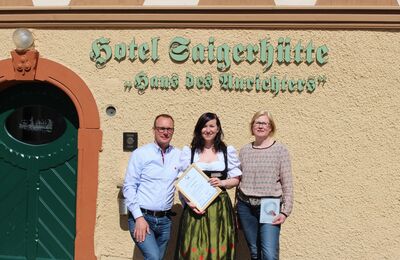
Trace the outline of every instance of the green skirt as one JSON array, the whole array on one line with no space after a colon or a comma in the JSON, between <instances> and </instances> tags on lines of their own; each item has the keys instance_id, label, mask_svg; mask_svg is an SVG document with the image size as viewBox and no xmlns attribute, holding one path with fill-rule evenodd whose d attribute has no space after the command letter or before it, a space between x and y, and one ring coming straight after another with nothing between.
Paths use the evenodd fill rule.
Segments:
<instances>
[{"instance_id":1,"label":"green skirt","mask_svg":"<svg viewBox=\"0 0 400 260\"><path fill-rule=\"evenodd\" d=\"M234 214L231 201L226 191L223 191L212 203L206 210L206 214L200 215L194 213L187 205L184 209L181 217L177 245L175 253L175 259L200 260L204 260L223 259L230 260L234 259L235 251L236 236L235 231Z\"/></svg>"}]
</instances>

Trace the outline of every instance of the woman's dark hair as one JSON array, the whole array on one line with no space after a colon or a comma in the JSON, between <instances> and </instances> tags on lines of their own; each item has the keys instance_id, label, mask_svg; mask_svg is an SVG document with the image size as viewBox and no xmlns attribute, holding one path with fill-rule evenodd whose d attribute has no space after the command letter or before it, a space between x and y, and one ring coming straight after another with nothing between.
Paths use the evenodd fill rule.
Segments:
<instances>
[{"instance_id":1,"label":"woman's dark hair","mask_svg":"<svg viewBox=\"0 0 400 260\"><path fill-rule=\"evenodd\" d=\"M193 134L193 138L191 143L191 147L195 149L200 149L200 151L203 151L205 144L201 131L206 124L208 122L215 119L217 124L217 126L219 129L218 133L216 135L214 142L214 147L216 151L217 152L226 150L226 145L223 141L224 134L223 133L220 121L217 115L213 113L208 112L201 115L196 124Z\"/></svg>"}]
</instances>

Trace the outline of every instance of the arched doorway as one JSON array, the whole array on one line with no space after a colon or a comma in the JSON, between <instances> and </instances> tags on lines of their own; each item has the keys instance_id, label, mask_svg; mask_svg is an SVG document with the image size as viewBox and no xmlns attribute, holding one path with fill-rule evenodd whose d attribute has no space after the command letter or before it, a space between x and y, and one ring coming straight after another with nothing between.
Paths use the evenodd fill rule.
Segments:
<instances>
[{"instance_id":1,"label":"arched doorway","mask_svg":"<svg viewBox=\"0 0 400 260\"><path fill-rule=\"evenodd\" d=\"M75 225L76 221L77 145L78 116L72 102L61 90L49 84L33 82L18 83L0 93L0 159L0 209L0 259L14 259L18 257L25 259L74 259Z\"/></svg>"},{"instance_id":2,"label":"arched doorway","mask_svg":"<svg viewBox=\"0 0 400 260\"><path fill-rule=\"evenodd\" d=\"M76 176L63 174L70 177L69 181L75 187L75 198L59 202L75 209L75 213L70 210L69 214L75 215L74 219L66 224L60 224L65 228L69 225L75 226L75 230L66 232L71 242L58 242L69 244L69 248L73 248L71 253L66 253L67 249L61 249L66 255L70 254L74 259L83 260L96 259L94 252L94 231L96 215L97 184L98 176L98 159L102 134L100 129L99 116L96 104L90 91L84 82L73 72L67 68L55 62L38 57L38 52L30 51L21 55L13 52L13 59L9 59L0 61L0 97L7 99L6 95L17 96L21 93L26 93L39 100L46 100L37 90L39 86L47 88L46 92L54 97L69 100L69 104L76 115L76 120L70 115L62 115L66 122L66 126L61 123L60 128L65 127L64 132L59 136L47 136L47 142L37 144L34 137L25 131L25 135L21 131L15 130L14 136L9 139L20 143L28 142L26 146L37 154L40 149L58 142L65 144L65 140L69 140L69 146L75 145L76 154L71 150L69 155L62 159L68 162L65 171L73 171L76 167ZM17 121L22 128L32 128L44 130L48 129L50 121L46 120L28 122L31 118L29 113L44 115L53 115L56 119L60 114L57 110L57 105L44 102L42 108L23 104L22 97L16 101L19 105L3 114L3 125L9 123L8 136L12 131L12 122L19 118L26 121ZM50 182L42 176L50 176L47 171L33 170L37 174L25 174L31 183L36 183L33 178L44 186ZM40 163L24 165L20 160L13 159L11 164L23 170L26 165L37 169ZM30 239L41 241L36 236L51 231L42 226L43 231L38 233L38 228L32 229ZM42 207L46 207L46 201L40 200L40 196L27 196L31 201L24 204L31 206L31 202L39 201ZM27 213L27 217L32 217L29 221L38 221L37 208L31 208L31 213ZM53 192L52 196L57 198L56 190L61 191L63 189L51 186L47 188ZM53 165L47 165L50 172L61 170ZM31 255L38 250L31 244L27 244L33 248L27 251ZM15 231L6 229L6 224L1 224L4 228L4 234ZM34 192L35 187L29 187L26 192ZM23 118L25 108L29 118ZM74 193L73 189L69 189L69 193ZM75 135L76 144L72 143ZM39 139L44 139L39 133ZM0 143L0 146L5 147L6 145ZM32 66L27 68L26 64ZM6 200L5 196L1 199Z\"/></svg>"}]
</instances>

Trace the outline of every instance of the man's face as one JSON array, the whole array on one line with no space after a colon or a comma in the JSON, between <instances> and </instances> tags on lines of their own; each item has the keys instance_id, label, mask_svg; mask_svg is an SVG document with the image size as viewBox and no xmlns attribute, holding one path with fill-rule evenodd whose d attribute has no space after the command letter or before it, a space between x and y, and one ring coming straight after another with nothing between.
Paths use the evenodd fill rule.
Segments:
<instances>
[{"instance_id":1,"label":"man's face","mask_svg":"<svg viewBox=\"0 0 400 260\"><path fill-rule=\"evenodd\" d=\"M174 131L174 125L173 121L169 118L165 117L159 117L156 121L154 129L153 128L155 140L160 147L164 149L168 147L173 135Z\"/></svg>"}]
</instances>

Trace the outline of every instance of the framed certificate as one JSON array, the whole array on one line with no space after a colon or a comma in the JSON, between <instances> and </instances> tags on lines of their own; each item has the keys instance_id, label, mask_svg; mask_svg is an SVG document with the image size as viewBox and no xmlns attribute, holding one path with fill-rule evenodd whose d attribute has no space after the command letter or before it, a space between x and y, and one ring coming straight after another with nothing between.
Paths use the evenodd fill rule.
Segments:
<instances>
[{"instance_id":1,"label":"framed certificate","mask_svg":"<svg viewBox=\"0 0 400 260\"><path fill-rule=\"evenodd\" d=\"M209 179L207 175L200 169L192 163L188 168L182 175L178 180L176 184L176 188L191 202L195 204L200 211L204 211L210 204L219 194L221 191L221 189L217 187L213 187L208 181Z\"/></svg>"}]
</instances>

